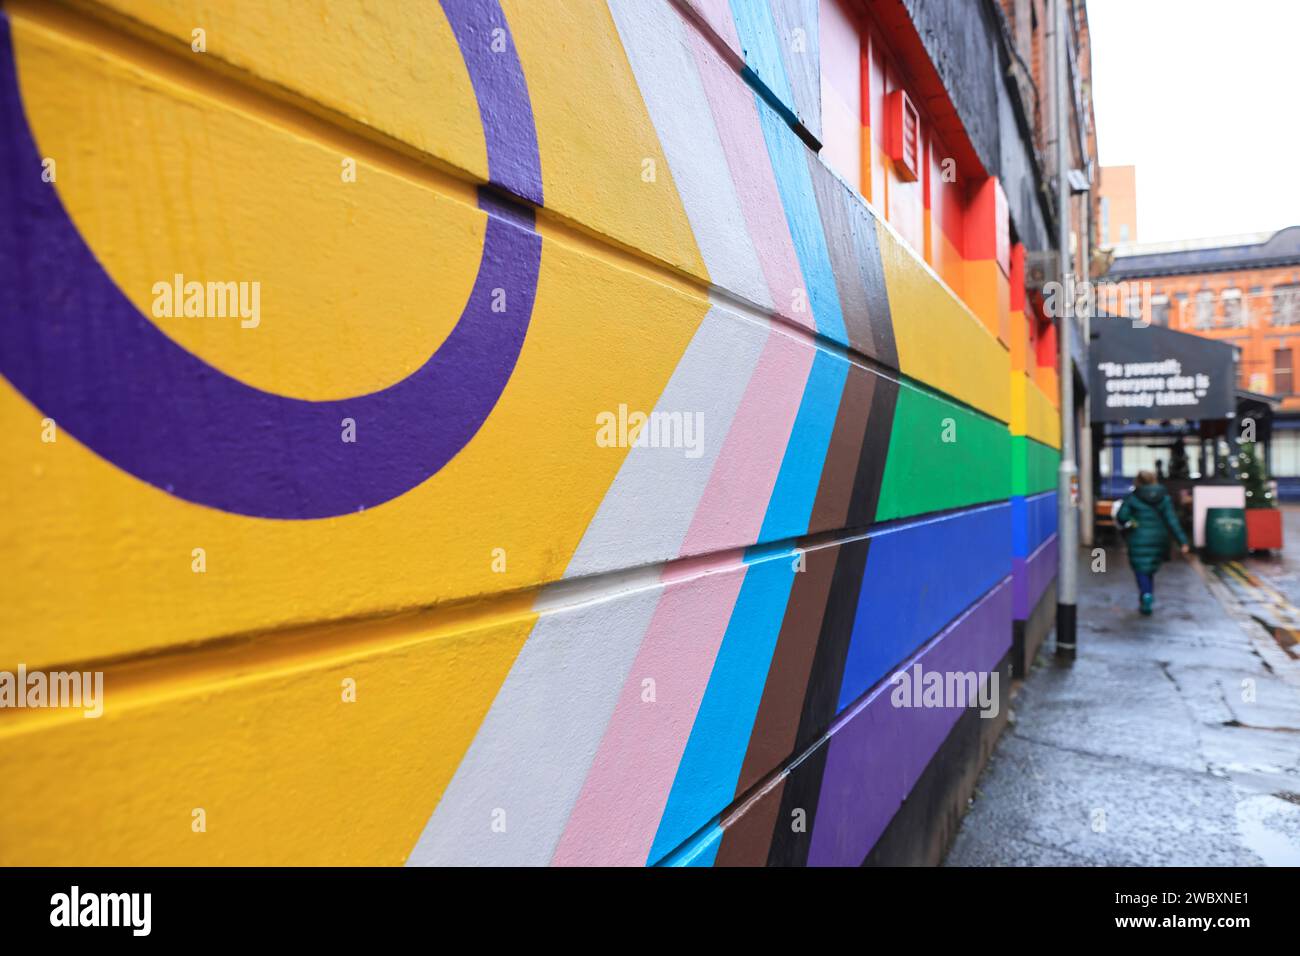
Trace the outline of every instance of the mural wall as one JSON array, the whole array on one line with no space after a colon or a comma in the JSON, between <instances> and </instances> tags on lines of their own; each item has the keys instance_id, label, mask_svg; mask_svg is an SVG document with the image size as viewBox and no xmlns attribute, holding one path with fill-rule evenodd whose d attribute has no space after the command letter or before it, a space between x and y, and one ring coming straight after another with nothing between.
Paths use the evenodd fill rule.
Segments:
<instances>
[{"instance_id":1,"label":"mural wall","mask_svg":"<svg viewBox=\"0 0 1300 956\"><path fill-rule=\"evenodd\" d=\"M0 709L0 864L858 864L867 855L962 711L892 707L888 679L897 670L992 671L1049 585L1055 568L1055 414L1036 367L1009 244L997 321L979 315L821 159L816 2L416 0L365 6L334 0L214 7L189 0L112 0L64 5L4 0L0 37L0 669L103 671L105 712Z\"/></svg>"}]
</instances>

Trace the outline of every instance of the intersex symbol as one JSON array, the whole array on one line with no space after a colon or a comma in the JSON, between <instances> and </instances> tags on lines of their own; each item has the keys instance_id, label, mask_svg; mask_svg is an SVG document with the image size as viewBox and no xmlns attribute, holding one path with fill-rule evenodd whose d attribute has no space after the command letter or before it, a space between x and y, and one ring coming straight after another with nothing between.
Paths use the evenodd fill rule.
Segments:
<instances>
[{"instance_id":1,"label":"intersex symbol","mask_svg":"<svg viewBox=\"0 0 1300 956\"><path fill-rule=\"evenodd\" d=\"M175 343L135 307L103 268L63 207L56 185L41 177L42 161L23 109L9 19L0 15L0 374L59 428L120 469L176 497L226 512L275 519L314 519L352 513L397 498L438 472L475 436L497 403L515 368L531 318L542 252L531 208L542 204L540 161L531 102L513 39L497 0L442 0L473 85L487 148L489 182L479 190L479 204L488 214L479 272L456 326L423 365L404 379L375 392L344 399L312 401L278 395L237 381ZM339 440L342 419L354 419L364 440L349 444Z\"/></svg>"}]
</instances>

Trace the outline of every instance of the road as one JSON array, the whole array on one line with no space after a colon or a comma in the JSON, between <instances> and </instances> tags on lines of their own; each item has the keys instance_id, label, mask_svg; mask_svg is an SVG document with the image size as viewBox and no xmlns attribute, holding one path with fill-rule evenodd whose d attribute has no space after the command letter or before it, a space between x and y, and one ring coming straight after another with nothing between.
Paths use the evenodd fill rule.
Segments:
<instances>
[{"instance_id":1,"label":"road","mask_svg":"<svg viewBox=\"0 0 1300 956\"><path fill-rule=\"evenodd\" d=\"M946 860L946 865L1300 865L1300 664L1234 604L1231 594L1205 566L1176 558L1157 575L1157 613L1148 619L1137 614L1135 588L1122 549L1107 551L1105 571L1093 572L1090 556L1081 552L1078 660L1071 666L1058 665L1051 653L1052 638L1013 700L1013 719L980 780L974 800ZM1250 558L1245 563L1300 603L1300 509L1286 514L1288 552L1273 559Z\"/></svg>"}]
</instances>

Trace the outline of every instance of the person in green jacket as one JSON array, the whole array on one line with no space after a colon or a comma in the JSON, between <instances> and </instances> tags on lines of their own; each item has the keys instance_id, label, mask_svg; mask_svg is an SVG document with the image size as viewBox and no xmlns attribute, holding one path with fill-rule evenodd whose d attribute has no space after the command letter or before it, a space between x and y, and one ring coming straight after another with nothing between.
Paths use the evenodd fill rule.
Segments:
<instances>
[{"instance_id":1,"label":"person in green jacket","mask_svg":"<svg viewBox=\"0 0 1300 956\"><path fill-rule=\"evenodd\" d=\"M1154 576L1167 553L1169 533L1178 541L1183 554L1187 554L1189 549L1187 538L1176 517L1170 495L1150 471L1142 471L1137 476L1135 488L1123 501L1117 514L1118 525L1124 530L1129 559L1136 578L1140 596L1139 608L1143 615L1151 615L1154 605Z\"/></svg>"}]
</instances>

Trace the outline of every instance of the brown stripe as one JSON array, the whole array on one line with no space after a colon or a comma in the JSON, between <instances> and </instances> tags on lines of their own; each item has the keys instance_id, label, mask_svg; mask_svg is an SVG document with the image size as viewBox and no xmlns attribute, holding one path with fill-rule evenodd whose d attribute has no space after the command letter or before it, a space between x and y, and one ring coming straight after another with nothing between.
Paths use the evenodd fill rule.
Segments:
<instances>
[{"instance_id":1,"label":"brown stripe","mask_svg":"<svg viewBox=\"0 0 1300 956\"><path fill-rule=\"evenodd\" d=\"M836 546L826 546L805 552L806 569L796 574L739 777L736 793L743 794L788 758L793 751L829 592L840 548Z\"/></svg>"},{"instance_id":2,"label":"brown stripe","mask_svg":"<svg viewBox=\"0 0 1300 956\"><path fill-rule=\"evenodd\" d=\"M851 364L841 398L812 511L809 532L844 529L848 518L859 471L863 441L867 434L873 396L881 376L858 365Z\"/></svg>"},{"instance_id":3,"label":"brown stripe","mask_svg":"<svg viewBox=\"0 0 1300 956\"><path fill-rule=\"evenodd\" d=\"M714 866L764 866L767 862L778 815L781 808L785 781L783 777L752 803L739 808L731 818L722 821L723 834L718 852L714 862Z\"/></svg>"},{"instance_id":4,"label":"brown stripe","mask_svg":"<svg viewBox=\"0 0 1300 956\"><path fill-rule=\"evenodd\" d=\"M818 211L835 280L836 293L840 300L840 314L844 319L844 330L850 349L877 359L875 330L872 326L872 308L857 260L862 242L857 233L865 233L875 240L875 223L861 200L830 171L816 153L810 151L806 157Z\"/></svg>"},{"instance_id":5,"label":"brown stripe","mask_svg":"<svg viewBox=\"0 0 1300 956\"><path fill-rule=\"evenodd\" d=\"M861 538L845 542L837 549L839 553L817 640L817 646L810 677L803 696L802 715L794 749L799 750L809 746L828 729L838 710L838 699L866 568L871 538Z\"/></svg>"},{"instance_id":6,"label":"brown stripe","mask_svg":"<svg viewBox=\"0 0 1300 956\"><path fill-rule=\"evenodd\" d=\"M807 552L807 570L797 575L741 770L737 793L743 793L801 750L811 747L791 768L773 830L768 863L776 865L799 865L806 852L825 759L824 747L811 746L828 725L834 709L870 540L859 539ZM785 827L795 810L801 811L809 829L796 832ZM729 839L724 829L723 846Z\"/></svg>"}]
</instances>

